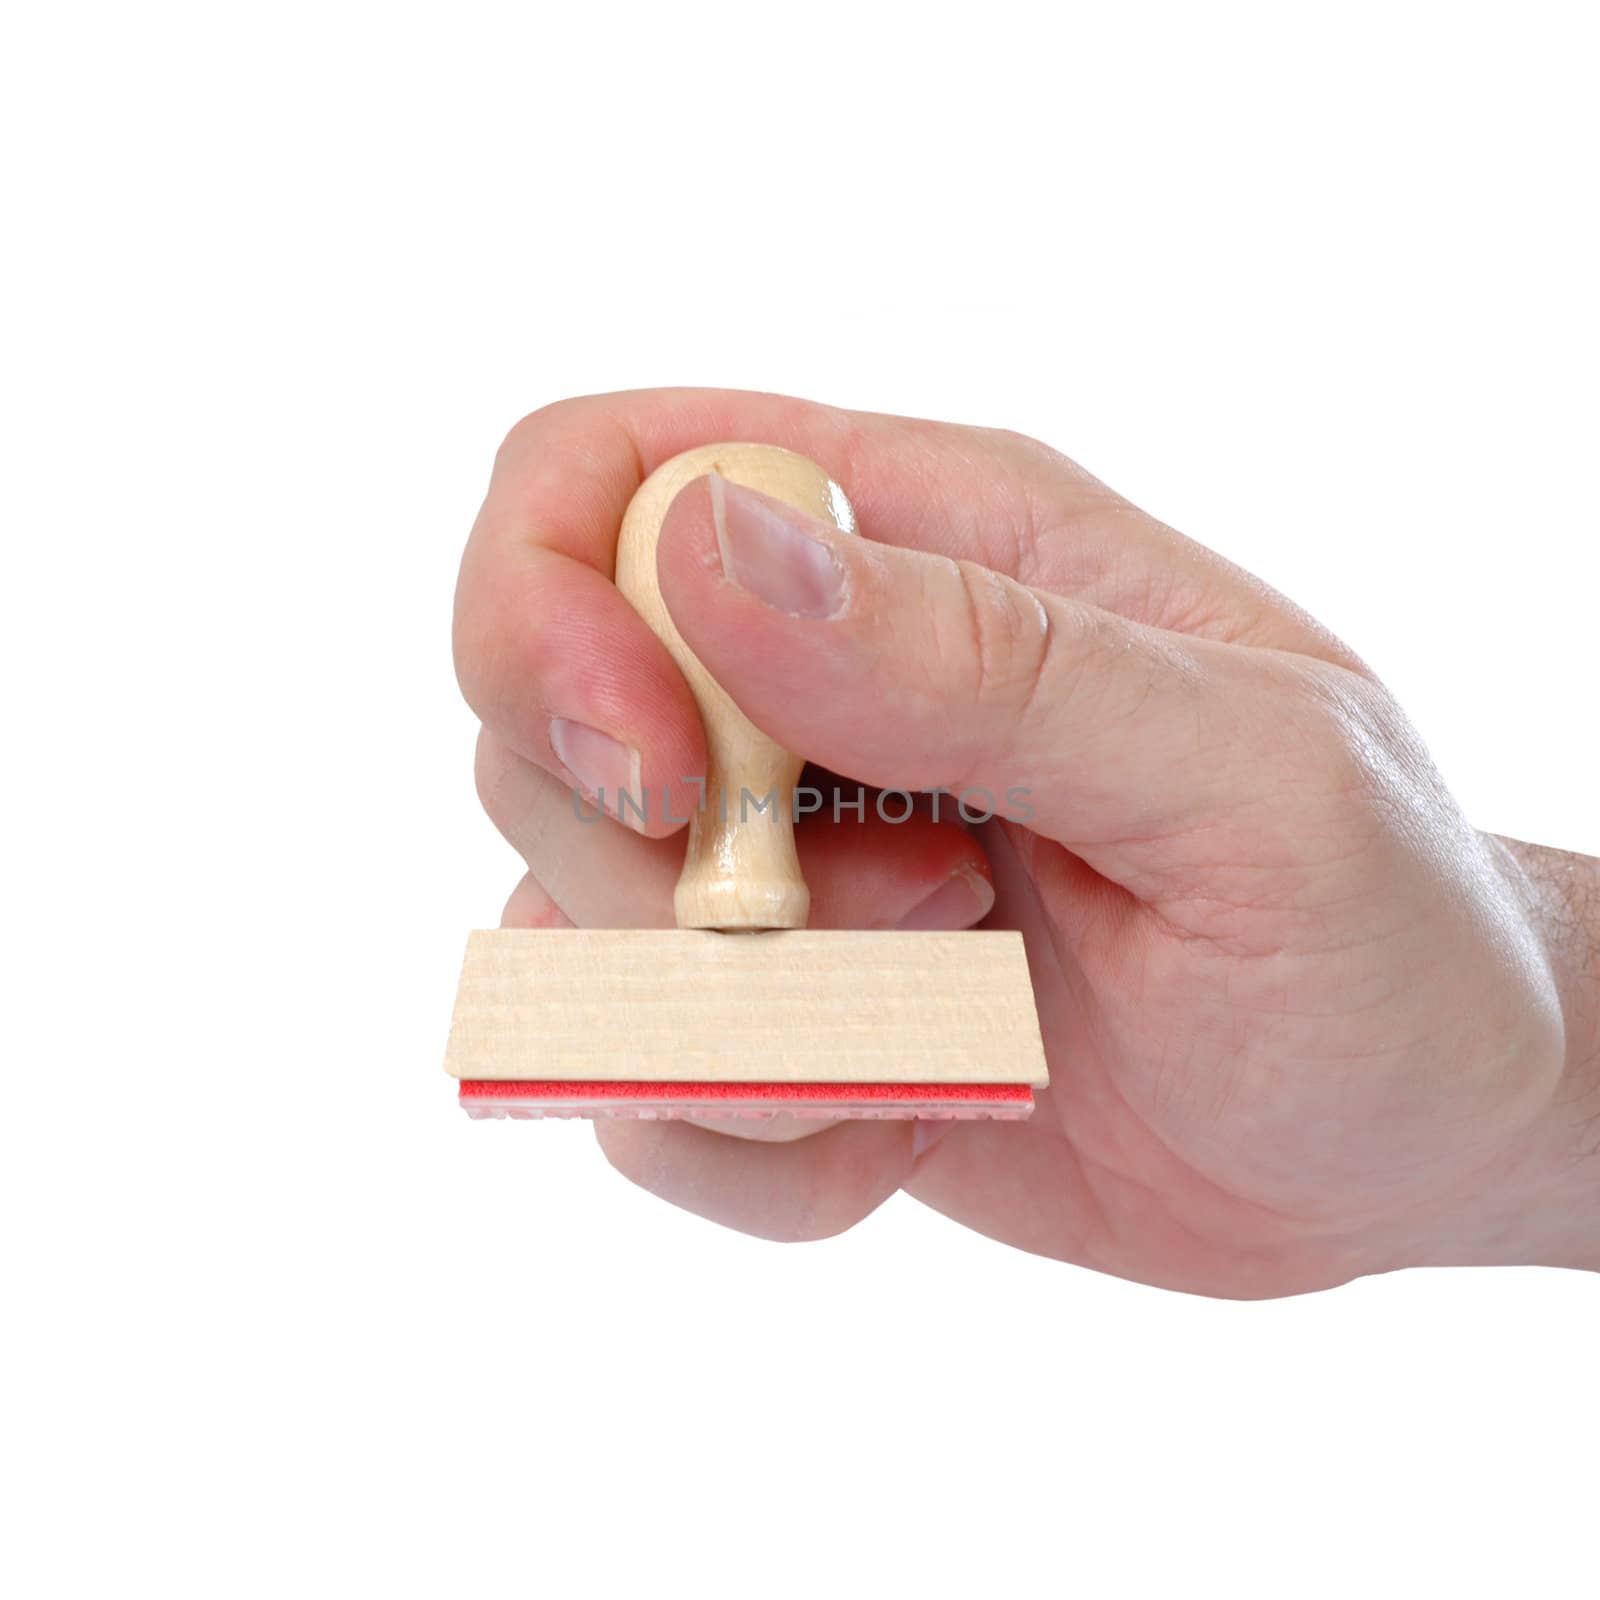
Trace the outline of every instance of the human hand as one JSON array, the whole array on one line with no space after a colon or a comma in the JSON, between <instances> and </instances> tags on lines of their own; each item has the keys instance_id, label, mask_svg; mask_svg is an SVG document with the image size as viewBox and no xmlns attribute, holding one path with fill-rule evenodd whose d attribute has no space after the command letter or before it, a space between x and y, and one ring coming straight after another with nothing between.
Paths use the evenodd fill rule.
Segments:
<instances>
[{"instance_id":1,"label":"human hand","mask_svg":"<svg viewBox=\"0 0 1600 1600\"><path fill-rule=\"evenodd\" d=\"M771 395L670 389L568 400L530 416L507 437L463 562L456 612L457 672L482 722L478 779L485 808L530 866L505 913L508 926L667 926L683 846L657 805L642 829L578 821L571 790L668 794L705 767L694 703L664 648L610 583L622 511L645 474L678 451L724 438L775 442L817 460L846 488L864 536L856 540L735 486L700 478L677 496L660 534L660 587L685 639L756 724L832 772L881 789L1026 792L1032 818L963 827L950 804L900 825L816 814L796 831L817 926L1019 927L1026 939L1052 1081L1027 1125L843 1123L807 1137L752 1140L681 1123L597 1123L605 1153L628 1177L703 1215L772 1238L820 1237L853 1224L898 1188L982 1232L1031 1250L1172 1288L1244 1296L1298 1292L1409 1264L1483 1261L1600 1262L1598 864L1480 836L1462 817L1398 706L1351 651L1267 586L1138 511L1048 447L1011 433L850 412Z\"/></svg>"}]
</instances>

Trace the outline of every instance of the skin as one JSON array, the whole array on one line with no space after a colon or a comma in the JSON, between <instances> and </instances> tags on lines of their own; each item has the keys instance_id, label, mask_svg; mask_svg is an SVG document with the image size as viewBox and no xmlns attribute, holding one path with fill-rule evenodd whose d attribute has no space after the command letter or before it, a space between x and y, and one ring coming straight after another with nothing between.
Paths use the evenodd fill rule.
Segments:
<instances>
[{"instance_id":1,"label":"skin","mask_svg":"<svg viewBox=\"0 0 1600 1600\"><path fill-rule=\"evenodd\" d=\"M823 463L855 505L860 540L812 523L794 531L826 547L827 614L791 615L751 576L748 502L729 489L720 535L710 479L697 479L672 503L657 555L663 594L684 637L755 724L829 771L873 787L1028 789L1033 818L964 827L948 806L902 826L810 816L797 833L817 927L891 927L921 903L923 924L1019 928L1025 936L1052 1079L1030 1123L768 1125L756 1139L683 1123L598 1122L604 1153L630 1179L701 1216L775 1240L820 1238L852 1226L898 1189L995 1240L1170 1289L1245 1298L1302 1292L1405 1266L1456 1263L1600 1266L1600 862L1480 834L1464 820L1398 705L1354 653L1266 585L1136 509L1048 446L1010 432L839 410L779 395L676 388L567 399L524 418L505 440L463 560L454 616L457 675L482 725L477 780L487 812L529 865L505 912L506 926L668 926L683 843L655 811L645 830L574 818L571 773L551 746L552 717L596 727L636 753L647 795L705 770L695 706L674 664L610 582L617 528L642 477L680 450L728 438L778 443Z\"/></svg>"}]
</instances>

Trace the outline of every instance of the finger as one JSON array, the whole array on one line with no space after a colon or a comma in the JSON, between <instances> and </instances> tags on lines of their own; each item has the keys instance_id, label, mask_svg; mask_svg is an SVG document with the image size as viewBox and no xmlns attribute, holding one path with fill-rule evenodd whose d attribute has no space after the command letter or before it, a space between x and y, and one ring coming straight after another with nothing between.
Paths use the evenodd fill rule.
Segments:
<instances>
[{"instance_id":1,"label":"finger","mask_svg":"<svg viewBox=\"0 0 1600 1600\"><path fill-rule=\"evenodd\" d=\"M683 783L704 773L703 735L686 687L663 647L612 585L616 539L628 502L648 472L684 449L730 436L785 444L848 476L847 490L884 510L893 505L914 527L932 477L960 477L946 493L973 503L968 525L995 559L1026 542L1016 471L977 476L970 463L979 430L853 413L779 396L717 391L665 390L575 399L547 408L520 423L504 443L462 563L455 605L455 655L462 691L478 717L517 753L596 798L653 837L670 834L689 799ZM643 824L616 797L631 786L683 802L655 808ZM978 498L1009 502L978 515Z\"/></svg>"},{"instance_id":2,"label":"finger","mask_svg":"<svg viewBox=\"0 0 1600 1600\"><path fill-rule=\"evenodd\" d=\"M477 769L479 793L488 814L530 868L531 875L573 925L584 927L673 927L673 891L683 863L682 841L647 839L575 805L571 791L486 731L480 736ZM834 823L831 810L804 818L796 832L797 852L811 895L811 927L961 929L982 920L993 904L994 890L981 844L955 821L934 822L924 809L897 823L898 808L878 810L869 800Z\"/></svg>"},{"instance_id":3,"label":"finger","mask_svg":"<svg viewBox=\"0 0 1600 1600\"><path fill-rule=\"evenodd\" d=\"M1329 635L1257 581L1143 514L1049 447L1007 431L848 411L785 396L717 390L662 389L578 398L539 410L514 428L504 444L463 560L455 608L455 658L463 691L478 716L523 756L591 793L637 777L652 792L703 772L703 742L688 692L665 652L611 585L616 536L628 501L647 473L683 449L729 437L776 443L812 457L841 482L871 540L967 560L1158 626L1314 653L1356 664ZM673 831L659 808L644 831Z\"/></svg>"},{"instance_id":4,"label":"finger","mask_svg":"<svg viewBox=\"0 0 1600 1600\"><path fill-rule=\"evenodd\" d=\"M1040 1091L1040 1105L1025 1124L974 1121L961 1124L920 1162L903 1187L911 1197L977 1232L1033 1253L1096 1266L1090 1251L1094 1223L1106 1223L1104 1206L1096 1196L1104 1191L1112 1176L1096 1174L1101 1189L1092 1188L1080 1158L1048 1106L1051 1091ZM1134 1184L1118 1184L1118 1200Z\"/></svg>"},{"instance_id":5,"label":"finger","mask_svg":"<svg viewBox=\"0 0 1600 1600\"><path fill-rule=\"evenodd\" d=\"M776 739L837 771L889 789L945 789L1065 844L1105 875L1140 893L1141 881L1164 870L1175 837L1220 823L1260 828L1290 776L1284 755L1295 748L1287 657L1161 632L1071 599L1032 590L984 568L844 537L788 506L712 475L682 490L665 519L657 558L664 597L685 638L752 720Z\"/></svg>"},{"instance_id":6,"label":"finger","mask_svg":"<svg viewBox=\"0 0 1600 1600\"><path fill-rule=\"evenodd\" d=\"M779 394L704 388L660 388L578 397L543 408L519 422L504 441L475 537L538 543L609 575L620 515L638 482L659 464L686 449L731 438L776 444L813 458L842 485L868 538L964 559L1151 624L1220 639L1302 651L1360 665L1330 633L1260 580L1133 505L1060 452L1017 431L846 409Z\"/></svg>"},{"instance_id":7,"label":"finger","mask_svg":"<svg viewBox=\"0 0 1600 1600\"><path fill-rule=\"evenodd\" d=\"M704 773L705 749L701 722L686 685L663 645L606 577L561 555L535 547L505 553L484 572L470 551L458 590L455 636L462 688L475 713L512 748L582 793L587 799L652 837L673 833L696 789L683 783ZM640 804L645 794L667 796L666 806ZM623 793L633 796L634 806L622 804Z\"/></svg>"},{"instance_id":8,"label":"finger","mask_svg":"<svg viewBox=\"0 0 1600 1600\"><path fill-rule=\"evenodd\" d=\"M816 461L843 486L859 519L871 519L876 539L918 545L931 536L951 553L1006 569L1045 528L1123 501L1081 469L1041 444L1009 431L839 408L793 397L748 391L672 388L580 397L559 402L522 419L500 447L487 496L472 534L475 544L537 544L609 576L622 513L638 484L660 464L687 449L724 440L745 440L785 447ZM1169 544L1178 537L1146 518L1150 531ZM1121 532L1138 543L1146 530L1128 528Z\"/></svg>"},{"instance_id":9,"label":"finger","mask_svg":"<svg viewBox=\"0 0 1600 1600\"><path fill-rule=\"evenodd\" d=\"M683 1123L596 1122L597 1137L610 1164L636 1184L692 1213L759 1237L789 1242L832 1237L862 1220L894 1193L914 1170L914 1124L904 1123L843 1122L813 1137L782 1144L759 1145Z\"/></svg>"},{"instance_id":10,"label":"finger","mask_svg":"<svg viewBox=\"0 0 1600 1600\"><path fill-rule=\"evenodd\" d=\"M532 875L528 874L520 880L503 908L500 924L501 928L542 929L570 929L573 925Z\"/></svg>"}]
</instances>

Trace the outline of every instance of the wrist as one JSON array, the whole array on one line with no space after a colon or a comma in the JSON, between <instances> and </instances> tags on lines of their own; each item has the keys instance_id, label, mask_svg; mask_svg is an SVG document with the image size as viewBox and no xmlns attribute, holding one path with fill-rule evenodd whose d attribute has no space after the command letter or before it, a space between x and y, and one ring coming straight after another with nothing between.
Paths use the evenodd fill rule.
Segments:
<instances>
[{"instance_id":1,"label":"wrist","mask_svg":"<svg viewBox=\"0 0 1600 1600\"><path fill-rule=\"evenodd\" d=\"M1484 836L1544 953L1559 998L1562 1021L1563 1058L1548 1101L1529 1129L1508 1173L1505 1188L1496 1205L1497 1225L1481 1242L1480 1263L1564 1266L1600 1270L1600 860L1490 835Z\"/></svg>"}]
</instances>

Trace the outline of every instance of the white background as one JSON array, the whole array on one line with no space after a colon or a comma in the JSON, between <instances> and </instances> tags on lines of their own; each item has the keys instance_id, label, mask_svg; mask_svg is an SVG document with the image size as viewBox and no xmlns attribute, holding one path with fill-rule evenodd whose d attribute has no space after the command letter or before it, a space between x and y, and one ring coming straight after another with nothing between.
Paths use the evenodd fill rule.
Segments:
<instances>
[{"instance_id":1,"label":"white background","mask_svg":"<svg viewBox=\"0 0 1600 1600\"><path fill-rule=\"evenodd\" d=\"M15 6L0 44L4 188L5 963L3 1505L0 1568L9 1594L1559 1594L1594 1584L1597 1280L1541 1269L1405 1273L1290 1302L1213 1304L1007 1252L900 1198L843 1239L784 1249L670 1211L608 1170L584 1125L469 1124L438 1067L465 930L493 923L520 867L477 810L447 635L454 567L498 440L519 414L567 393L700 382L1021 429L1054 443L1149 509L1271 580L1343 634L1397 689L1474 819L1499 831L1600 854L1596 782L1596 57L1582 7L514 6Z\"/></svg>"}]
</instances>

